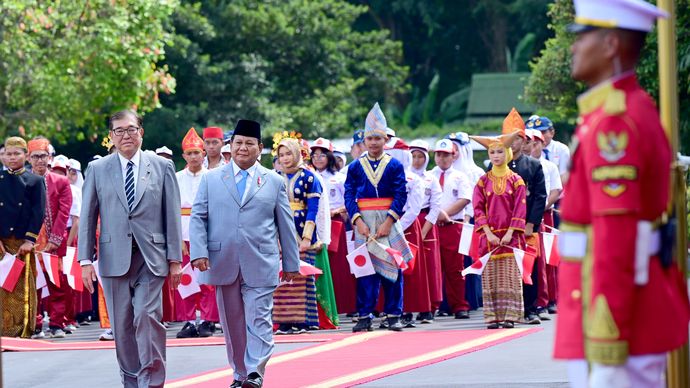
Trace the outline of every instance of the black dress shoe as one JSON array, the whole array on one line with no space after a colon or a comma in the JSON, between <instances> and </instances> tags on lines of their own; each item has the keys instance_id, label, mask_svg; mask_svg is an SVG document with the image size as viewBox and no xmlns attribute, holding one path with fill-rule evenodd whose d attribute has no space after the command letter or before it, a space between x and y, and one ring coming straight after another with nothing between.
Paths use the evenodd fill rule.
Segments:
<instances>
[{"instance_id":1,"label":"black dress shoe","mask_svg":"<svg viewBox=\"0 0 690 388\"><path fill-rule=\"evenodd\" d=\"M395 331L401 331L403 330L403 326L400 321L400 317L390 317L386 319L386 320L388 324L387 326L388 330Z\"/></svg>"},{"instance_id":2,"label":"black dress shoe","mask_svg":"<svg viewBox=\"0 0 690 388\"><path fill-rule=\"evenodd\" d=\"M355 332L369 331L373 331L372 323L371 318L367 317L360 317L360 318L357 323L353 328L352 331Z\"/></svg>"},{"instance_id":3,"label":"black dress shoe","mask_svg":"<svg viewBox=\"0 0 690 388\"><path fill-rule=\"evenodd\" d=\"M204 321L199 325L197 330L198 332L198 336L201 337L208 337L212 336L215 330L215 326L212 322L208 321Z\"/></svg>"},{"instance_id":4,"label":"black dress shoe","mask_svg":"<svg viewBox=\"0 0 690 388\"><path fill-rule=\"evenodd\" d=\"M177 334L176 337L179 338L188 338L199 337L199 334L197 330L195 325L189 322L187 322L183 327Z\"/></svg>"},{"instance_id":5,"label":"black dress shoe","mask_svg":"<svg viewBox=\"0 0 690 388\"><path fill-rule=\"evenodd\" d=\"M263 379L261 375L260 376L257 372L253 372L248 375L246 381L245 379L241 386L243 388L261 388L263 383Z\"/></svg>"},{"instance_id":6,"label":"black dress shoe","mask_svg":"<svg viewBox=\"0 0 690 388\"><path fill-rule=\"evenodd\" d=\"M243 381L239 380L233 380L232 384L228 387L231 388L241 388L243 383Z\"/></svg>"},{"instance_id":7,"label":"black dress shoe","mask_svg":"<svg viewBox=\"0 0 690 388\"><path fill-rule=\"evenodd\" d=\"M455 319L468 319L470 318L469 313L468 311L459 311L454 314Z\"/></svg>"}]
</instances>

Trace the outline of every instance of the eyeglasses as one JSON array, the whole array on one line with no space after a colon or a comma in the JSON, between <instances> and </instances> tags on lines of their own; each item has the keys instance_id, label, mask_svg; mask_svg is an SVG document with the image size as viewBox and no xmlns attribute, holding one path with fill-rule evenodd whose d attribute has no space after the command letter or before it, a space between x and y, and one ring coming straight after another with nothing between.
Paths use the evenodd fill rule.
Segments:
<instances>
[{"instance_id":1,"label":"eyeglasses","mask_svg":"<svg viewBox=\"0 0 690 388\"><path fill-rule=\"evenodd\" d=\"M132 136L136 135L139 131L139 127L130 126L132 127L124 128L118 128L111 130L114 136L120 137L124 136L125 132Z\"/></svg>"},{"instance_id":2,"label":"eyeglasses","mask_svg":"<svg viewBox=\"0 0 690 388\"><path fill-rule=\"evenodd\" d=\"M40 155L35 154L30 156L30 159L36 161L42 160L46 160L49 158L49 154L38 154Z\"/></svg>"},{"instance_id":3,"label":"eyeglasses","mask_svg":"<svg viewBox=\"0 0 690 388\"><path fill-rule=\"evenodd\" d=\"M318 153L320 154L312 154L312 158L314 159L318 159L325 158L328 156L325 154Z\"/></svg>"}]
</instances>

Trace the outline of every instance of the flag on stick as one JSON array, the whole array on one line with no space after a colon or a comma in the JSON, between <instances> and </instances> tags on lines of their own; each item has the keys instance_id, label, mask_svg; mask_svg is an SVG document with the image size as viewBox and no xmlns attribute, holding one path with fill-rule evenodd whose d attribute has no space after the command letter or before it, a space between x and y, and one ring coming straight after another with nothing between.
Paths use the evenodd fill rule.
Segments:
<instances>
[{"instance_id":1,"label":"flag on stick","mask_svg":"<svg viewBox=\"0 0 690 388\"><path fill-rule=\"evenodd\" d=\"M60 286L60 279L59 264L60 258L47 252L36 252L41 254L42 258L43 264L48 275L49 280L59 288Z\"/></svg>"},{"instance_id":2,"label":"flag on stick","mask_svg":"<svg viewBox=\"0 0 690 388\"><path fill-rule=\"evenodd\" d=\"M477 260L470 266L461 271L463 278L469 274L481 275L482 274L491 255L493 251L489 252Z\"/></svg>"},{"instance_id":3,"label":"flag on stick","mask_svg":"<svg viewBox=\"0 0 690 388\"><path fill-rule=\"evenodd\" d=\"M514 256L523 281L525 284L532 285L533 283L531 277L532 272L534 263L536 256L535 252L528 246L526 251L521 250L517 248L513 248Z\"/></svg>"},{"instance_id":4,"label":"flag on stick","mask_svg":"<svg viewBox=\"0 0 690 388\"><path fill-rule=\"evenodd\" d=\"M558 235L555 233L551 233L543 232L544 251L546 264L553 266L558 266L560 262L560 256L558 250Z\"/></svg>"},{"instance_id":5,"label":"flag on stick","mask_svg":"<svg viewBox=\"0 0 690 388\"><path fill-rule=\"evenodd\" d=\"M6 252L2 260L0 260L0 286L8 292L13 292L25 265L24 261L17 260L15 256Z\"/></svg>"},{"instance_id":6,"label":"flag on stick","mask_svg":"<svg viewBox=\"0 0 690 388\"><path fill-rule=\"evenodd\" d=\"M350 270L353 275L357 278L372 275L376 273L368 251L365 243L347 255L347 259L350 266Z\"/></svg>"},{"instance_id":7,"label":"flag on stick","mask_svg":"<svg viewBox=\"0 0 690 388\"><path fill-rule=\"evenodd\" d=\"M197 281L195 273L190 263L186 264L182 271L180 282L177 289L183 299L185 299L192 295L201 291L201 290Z\"/></svg>"}]
</instances>

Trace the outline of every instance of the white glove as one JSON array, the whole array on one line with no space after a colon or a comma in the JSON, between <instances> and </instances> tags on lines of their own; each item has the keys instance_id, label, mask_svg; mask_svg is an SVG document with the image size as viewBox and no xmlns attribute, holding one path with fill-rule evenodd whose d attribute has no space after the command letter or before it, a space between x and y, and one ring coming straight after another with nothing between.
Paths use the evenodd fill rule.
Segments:
<instances>
[{"instance_id":1,"label":"white glove","mask_svg":"<svg viewBox=\"0 0 690 388\"><path fill-rule=\"evenodd\" d=\"M599 363L592 363L589 381L590 388L630 388L631 384L629 376L624 365L616 365L616 366L597 364Z\"/></svg>"}]
</instances>

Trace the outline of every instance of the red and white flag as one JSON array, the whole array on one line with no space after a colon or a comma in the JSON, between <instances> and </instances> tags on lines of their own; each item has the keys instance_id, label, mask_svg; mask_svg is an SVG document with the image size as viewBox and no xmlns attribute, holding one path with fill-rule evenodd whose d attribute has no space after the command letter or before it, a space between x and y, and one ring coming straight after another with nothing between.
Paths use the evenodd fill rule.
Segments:
<instances>
[{"instance_id":1,"label":"red and white flag","mask_svg":"<svg viewBox=\"0 0 690 388\"><path fill-rule=\"evenodd\" d=\"M521 250L517 248L513 248L514 256L523 281L525 284L532 285L533 283L531 277L531 275L536 257L536 253L528 246L526 251Z\"/></svg>"},{"instance_id":2,"label":"red and white flag","mask_svg":"<svg viewBox=\"0 0 690 388\"><path fill-rule=\"evenodd\" d=\"M324 273L323 272L322 270L304 261L300 260L300 264L299 273L304 276L316 275L320 275Z\"/></svg>"},{"instance_id":3,"label":"red and white flag","mask_svg":"<svg viewBox=\"0 0 690 388\"><path fill-rule=\"evenodd\" d=\"M59 263L60 259L58 256L45 252L36 252L41 254L44 266L49 278L49 280L59 288L60 286L60 282Z\"/></svg>"},{"instance_id":4,"label":"red and white flag","mask_svg":"<svg viewBox=\"0 0 690 388\"><path fill-rule=\"evenodd\" d=\"M99 270L99 260L97 260L92 263L92 265L94 270L96 274L98 283L101 284L102 284L101 276Z\"/></svg>"},{"instance_id":5,"label":"red and white flag","mask_svg":"<svg viewBox=\"0 0 690 388\"><path fill-rule=\"evenodd\" d=\"M478 236L474 229L474 225L465 222L462 226L462 230L461 237L458 249L459 253L475 258L478 254Z\"/></svg>"},{"instance_id":6,"label":"red and white flag","mask_svg":"<svg viewBox=\"0 0 690 388\"><path fill-rule=\"evenodd\" d=\"M558 251L558 233L550 233L544 232L543 235L544 251L546 264L553 266L558 266L560 262L560 255Z\"/></svg>"},{"instance_id":7,"label":"red and white flag","mask_svg":"<svg viewBox=\"0 0 690 388\"><path fill-rule=\"evenodd\" d=\"M68 281L69 286L76 291L83 292L83 284L82 277L81 268L77 260L77 252L75 247L67 247L66 254L67 255L62 258L63 262L63 272L66 276Z\"/></svg>"},{"instance_id":8,"label":"red and white flag","mask_svg":"<svg viewBox=\"0 0 690 388\"><path fill-rule=\"evenodd\" d=\"M201 290L197 281L195 273L190 263L186 264L182 271L180 282L177 289L183 299L185 299L192 295L201 291Z\"/></svg>"},{"instance_id":9,"label":"red and white flag","mask_svg":"<svg viewBox=\"0 0 690 388\"><path fill-rule=\"evenodd\" d=\"M477 260L473 262L473 264L469 267L468 267L461 271L463 278L469 274L481 275L483 272L490 257L493 251L489 252Z\"/></svg>"},{"instance_id":10,"label":"red and white flag","mask_svg":"<svg viewBox=\"0 0 690 388\"><path fill-rule=\"evenodd\" d=\"M372 275L376 273L368 251L365 243L347 255L347 259L350 266L350 270L353 275L357 278Z\"/></svg>"},{"instance_id":11,"label":"red and white flag","mask_svg":"<svg viewBox=\"0 0 690 388\"><path fill-rule=\"evenodd\" d=\"M6 252L2 260L0 260L0 286L8 292L13 292L14 289L19 279L25 264L22 260L17 260L15 256Z\"/></svg>"},{"instance_id":12,"label":"red and white flag","mask_svg":"<svg viewBox=\"0 0 690 388\"><path fill-rule=\"evenodd\" d=\"M47 281L37 256L34 255L35 265L37 270L36 273L36 289L38 290L42 288L47 286Z\"/></svg>"}]
</instances>

